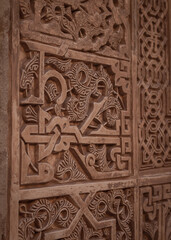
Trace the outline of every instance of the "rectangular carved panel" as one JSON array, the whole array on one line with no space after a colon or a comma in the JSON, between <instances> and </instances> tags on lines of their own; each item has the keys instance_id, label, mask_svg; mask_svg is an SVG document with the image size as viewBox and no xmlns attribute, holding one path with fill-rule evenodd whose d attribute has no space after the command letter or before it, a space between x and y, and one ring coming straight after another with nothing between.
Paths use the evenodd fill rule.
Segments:
<instances>
[{"instance_id":1,"label":"rectangular carved panel","mask_svg":"<svg viewBox=\"0 0 171 240\"><path fill-rule=\"evenodd\" d=\"M156 239L169 240L171 237L171 184L169 183L167 184L162 184L144 187L140 188L141 200L140 204L141 210L140 214L141 218L140 217L141 235L141 240L147 240Z\"/></svg>"},{"instance_id":2,"label":"rectangular carved panel","mask_svg":"<svg viewBox=\"0 0 171 240\"><path fill-rule=\"evenodd\" d=\"M171 135L170 128L171 121L169 117L170 88L169 71L168 72L169 64L169 60L168 56L169 48L169 44L168 25L169 19L168 6L169 2L168 0L156 1L147 1L143 0L138 2L138 75L138 83L140 98L140 110L139 135L140 170L145 170L155 168L171 166L171 156L169 135Z\"/></svg>"},{"instance_id":3,"label":"rectangular carved panel","mask_svg":"<svg viewBox=\"0 0 171 240\"><path fill-rule=\"evenodd\" d=\"M21 184L26 184L45 183L53 181L53 184L80 181L87 181L91 179L105 179L118 177L129 176L131 172L131 164L132 160L131 155L132 149L130 113L130 96L131 92L130 71L130 66L129 62L122 60L94 57L90 54L83 55L78 52L68 50L65 58L54 53L59 51L54 47L28 41L22 42L22 52L20 82L21 125ZM68 58L72 54L72 58Z\"/></svg>"},{"instance_id":4,"label":"rectangular carved panel","mask_svg":"<svg viewBox=\"0 0 171 240\"><path fill-rule=\"evenodd\" d=\"M93 239L97 240L101 239L106 240L114 240L117 235L119 239L126 239L130 240L133 239L133 189L129 188L127 189L123 189L93 192L89 193L83 191L79 194L79 189L68 196L68 195L51 198L38 199L25 202L20 202L19 213L20 211L19 234L19 239L31 239L58 240L56 239L65 240L79 240L87 239L85 240Z\"/></svg>"},{"instance_id":5,"label":"rectangular carved panel","mask_svg":"<svg viewBox=\"0 0 171 240\"><path fill-rule=\"evenodd\" d=\"M21 0L17 2L16 8L19 24L20 37L18 43L18 53L17 58L18 68L17 90L14 95L18 102L17 125L16 130L19 137L18 149L19 155L17 198L15 204L17 215L17 227L18 231L16 240L96 240L135 239L134 224L134 212L135 180L123 180L133 175L132 116L132 93L130 31L130 13L131 5L129 0L119 1L104 0L100 1L64 0Z\"/></svg>"},{"instance_id":6,"label":"rectangular carved panel","mask_svg":"<svg viewBox=\"0 0 171 240\"><path fill-rule=\"evenodd\" d=\"M130 23L129 19L130 13L130 0L116 1L109 0L105 1L101 0L97 1L75 1L61 0L57 1L43 0L36 1L28 0L20 0L20 11L21 19L25 20L20 22L23 35L44 42L62 46L66 49L69 48L97 53L99 55L112 56L127 58L130 56Z\"/></svg>"}]
</instances>

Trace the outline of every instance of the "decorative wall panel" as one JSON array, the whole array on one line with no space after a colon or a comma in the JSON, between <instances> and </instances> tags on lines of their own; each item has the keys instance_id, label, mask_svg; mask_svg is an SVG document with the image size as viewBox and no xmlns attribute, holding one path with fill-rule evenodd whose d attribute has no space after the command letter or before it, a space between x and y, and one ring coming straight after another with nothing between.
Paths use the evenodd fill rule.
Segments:
<instances>
[{"instance_id":1,"label":"decorative wall panel","mask_svg":"<svg viewBox=\"0 0 171 240\"><path fill-rule=\"evenodd\" d=\"M130 0L116 1L109 0L105 1L101 0L97 1L77 1L73 0L69 1L65 0L55 1L48 0L32 1L28 1L20 0L20 11L21 19L28 23L28 28L24 29L26 24L22 25L23 35L29 37L31 34L33 39L39 40L57 45L64 45L65 47L85 51L95 52L99 55L111 56L112 57L115 55L119 57L126 58L130 57L130 23L129 19L130 13Z\"/></svg>"},{"instance_id":2,"label":"decorative wall panel","mask_svg":"<svg viewBox=\"0 0 171 240\"><path fill-rule=\"evenodd\" d=\"M171 179L170 172L171 167L170 130L171 117L169 63L169 4L166 0L162 1L97 0L14 0L12 10L13 31L12 38L12 128L10 210L10 240L140 240L170 240L170 185ZM155 172L159 167L162 172Z\"/></svg>"},{"instance_id":3,"label":"decorative wall panel","mask_svg":"<svg viewBox=\"0 0 171 240\"><path fill-rule=\"evenodd\" d=\"M168 184L154 185L140 188L141 198L141 212L140 216L141 216L140 222L141 230L141 239L147 239L145 240L152 239L156 239L169 240L171 237L171 183L166 183Z\"/></svg>"},{"instance_id":4,"label":"decorative wall panel","mask_svg":"<svg viewBox=\"0 0 171 240\"><path fill-rule=\"evenodd\" d=\"M61 239L65 240L84 239L115 239L116 234L120 239L132 239L133 235L132 229L133 221L132 191L132 189L125 189L123 190L118 190L100 191L96 193L90 193L82 194L74 193L69 196L67 196L49 199L40 199L25 203L26 202L20 202L20 214L19 235L19 239Z\"/></svg>"},{"instance_id":5,"label":"decorative wall panel","mask_svg":"<svg viewBox=\"0 0 171 240\"><path fill-rule=\"evenodd\" d=\"M52 182L55 184L81 180L113 178L121 176L129 176L131 172L131 154L132 150L130 112L130 93L131 89L130 72L130 63L123 60L98 58L94 58L89 54L82 55L72 50L72 59L68 58L64 59L59 56L54 54L56 48L31 42L23 41L25 50L27 47L27 52L21 61L20 87L21 89L20 100L22 116L21 117L21 184L30 184Z\"/></svg>"},{"instance_id":6,"label":"decorative wall panel","mask_svg":"<svg viewBox=\"0 0 171 240\"><path fill-rule=\"evenodd\" d=\"M169 105L170 99L169 62L169 43L169 25L168 0L160 1L139 1L138 11L138 85L140 93L140 111L139 134L139 139L140 145L139 149L140 155L140 169L143 170L171 166L171 153L169 136L171 135L170 130L170 112Z\"/></svg>"}]
</instances>

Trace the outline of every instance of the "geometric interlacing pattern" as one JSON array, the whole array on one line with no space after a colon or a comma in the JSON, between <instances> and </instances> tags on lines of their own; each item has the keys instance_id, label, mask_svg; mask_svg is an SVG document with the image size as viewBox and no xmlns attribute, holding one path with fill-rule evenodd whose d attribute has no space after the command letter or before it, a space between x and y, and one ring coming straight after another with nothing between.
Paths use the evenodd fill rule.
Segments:
<instances>
[{"instance_id":1,"label":"geometric interlacing pattern","mask_svg":"<svg viewBox=\"0 0 171 240\"><path fill-rule=\"evenodd\" d=\"M133 236L132 227L133 211L133 207L130 201L131 199L132 189L126 189L122 190L99 192L85 196L80 196L75 193L70 195L70 197L64 197L41 199L25 203L24 202L20 203L20 211L19 234L19 240L34 239L32 240L42 239L83 240L90 240L92 239L97 240L101 239L106 240L114 240L115 233L119 237L116 239L124 239L131 240Z\"/></svg>"},{"instance_id":2,"label":"geometric interlacing pattern","mask_svg":"<svg viewBox=\"0 0 171 240\"><path fill-rule=\"evenodd\" d=\"M169 184L164 184L156 185L141 187L140 190L140 195L141 199L140 206L140 224L141 228L140 235L140 239L147 240L155 239L156 240L160 239L165 240L170 240L171 238L171 184L167 183Z\"/></svg>"},{"instance_id":3,"label":"geometric interlacing pattern","mask_svg":"<svg viewBox=\"0 0 171 240\"><path fill-rule=\"evenodd\" d=\"M131 109L130 102L131 89L130 68L130 62L127 51L129 39L127 36L128 2L117 4L111 1L98 3L94 1L85 1L72 2L68 5L67 1L40 1L30 2L20 2L21 26L22 36L27 36L21 40L20 73L20 105L22 110L21 121L21 185L49 183L53 181L53 184L70 182L87 181L91 179L113 179L117 177L130 176L132 169ZM117 57L112 59L109 55L113 52ZM51 34L56 38L55 46ZM65 43L61 43L61 39L65 38ZM44 36L40 38L42 31ZM33 40L39 38L39 42ZM125 30L125 34L120 34ZM121 19L118 14L122 15Z\"/></svg>"},{"instance_id":4,"label":"geometric interlacing pattern","mask_svg":"<svg viewBox=\"0 0 171 240\"><path fill-rule=\"evenodd\" d=\"M132 174L132 111L131 105L132 85L130 73L130 23L129 19L130 13L130 1L97 1L39 0L33 1L29 0L25 1L21 0L20 5L20 58L19 62L20 68L18 93L20 101L20 184L21 192L25 191L29 193L29 199L23 195L19 200L18 236L19 240L125 240L134 240L134 188L129 184L113 187L110 180L127 177ZM43 195L32 194L31 189L37 191L38 189L43 191Z\"/></svg>"},{"instance_id":5,"label":"geometric interlacing pattern","mask_svg":"<svg viewBox=\"0 0 171 240\"><path fill-rule=\"evenodd\" d=\"M170 0L13 0L13 38L12 49L12 122L11 179L10 206L10 240L171 240L171 177L169 171L171 167L170 133L171 117L169 63L169 16L171 9Z\"/></svg>"},{"instance_id":6,"label":"geometric interlacing pattern","mask_svg":"<svg viewBox=\"0 0 171 240\"><path fill-rule=\"evenodd\" d=\"M140 111L139 134L140 149L139 150L141 155L140 166L142 170L167 166L171 164L171 154L169 142L170 129L170 122L167 116L167 102L170 101L166 91L169 86L168 55L168 0L161 0L159 1L139 1L139 14L138 19L139 23L138 38L138 83L140 94Z\"/></svg>"}]
</instances>

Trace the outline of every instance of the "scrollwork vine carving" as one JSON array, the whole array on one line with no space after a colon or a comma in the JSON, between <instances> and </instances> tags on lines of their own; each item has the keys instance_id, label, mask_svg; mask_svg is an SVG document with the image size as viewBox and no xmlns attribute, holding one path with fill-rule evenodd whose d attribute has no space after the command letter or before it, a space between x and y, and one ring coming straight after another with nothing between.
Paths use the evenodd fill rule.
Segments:
<instances>
[{"instance_id":1,"label":"scrollwork vine carving","mask_svg":"<svg viewBox=\"0 0 171 240\"><path fill-rule=\"evenodd\" d=\"M131 240L133 236L132 222L133 218L132 193L130 195L131 189L126 189L122 190L103 191L92 194L94 195L88 194L87 200L83 201L75 192L69 197L63 197L44 199L30 201L26 203L22 202L20 204L20 212L19 235L19 240L34 239L32 240L46 238L47 235L56 232L56 239L69 240L73 240L78 239L83 240L89 240L93 239L97 240L101 239L108 240L114 239L112 234L116 234L117 240L126 239ZM73 229L70 233L62 231L62 230ZM84 211L81 210L84 205ZM115 233L115 228L118 231ZM95 222L93 218L97 219Z\"/></svg>"},{"instance_id":2,"label":"scrollwork vine carving","mask_svg":"<svg viewBox=\"0 0 171 240\"><path fill-rule=\"evenodd\" d=\"M120 54L123 58L128 58L130 54L129 51L130 36L129 32L130 26L130 22L129 18L130 14L130 0L118 1L106 0L92 1L72 1L68 3L68 1L44 0L38 0L34 2L34 12L36 21L31 20L30 23L34 22L36 31L44 32L44 34L50 34L67 39L69 44L72 42L74 47L81 50L95 52L99 54L112 56ZM26 20L29 13L29 7L28 9L29 0L27 4L21 1L21 13L23 10ZM23 30L24 32L27 27L24 27ZM23 27L25 24L23 21ZM38 24L40 28L37 28Z\"/></svg>"},{"instance_id":3,"label":"scrollwork vine carving","mask_svg":"<svg viewBox=\"0 0 171 240\"><path fill-rule=\"evenodd\" d=\"M70 181L85 181L90 178L105 178L107 172L111 174L107 177L112 177L115 172L125 171L125 175L130 173L130 161L131 143L129 138L119 138L121 124L125 118L123 113L129 112L129 97L130 93L129 82L128 78L119 77L117 70L119 70L121 76L127 74L127 68L123 68L117 61L113 66L107 66L90 62L85 63L82 61L72 59L62 58L48 52L34 51L27 51L27 60L22 60L22 69L20 78L21 98L21 105L23 109L23 125L21 133L22 145L22 183L26 184L52 181L62 183ZM89 162L90 154L94 155L95 160L94 164ZM103 144L99 142L99 136L103 136L104 140ZM50 157L55 158L52 165L50 160ZM26 42L23 46L31 44ZM37 149L37 155L34 149ZM125 126L123 123L123 131ZM103 146L101 151L101 144ZM35 46L39 46L34 43Z\"/></svg>"},{"instance_id":4,"label":"scrollwork vine carving","mask_svg":"<svg viewBox=\"0 0 171 240\"><path fill-rule=\"evenodd\" d=\"M133 216L133 208L131 203L127 200L123 190L119 190L115 191L108 191L107 193L101 192L97 193L95 197L90 204L89 207L93 214L98 220L102 219L108 214L112 214L116 216L117 222L120 229L120 231L118 228L117 236L117 240L122 239L124 238L130 240L132 239L132 233L130 225L129 225Z\"/></svg>"},{"instance_id":5,"label":"scrollwork vine carving","mask_svg":"<svg viewBox=\"0 0 171 240\"><path fill-rule=\"evenodd\" d=\"M66 199L60 199L52 202L46 199L39 199L41 200L37 200L30 206L32 207L27 208L27 205L23 203L23 204L20 205L20 214L26 217L21 218L19 225L19 239L21 240L32 239L41 239L42 237L43 231L50 229L53 225L57 225L62 228L68 227L77 213L77 208L70 202Z\"/></svg>"}]
</instances>

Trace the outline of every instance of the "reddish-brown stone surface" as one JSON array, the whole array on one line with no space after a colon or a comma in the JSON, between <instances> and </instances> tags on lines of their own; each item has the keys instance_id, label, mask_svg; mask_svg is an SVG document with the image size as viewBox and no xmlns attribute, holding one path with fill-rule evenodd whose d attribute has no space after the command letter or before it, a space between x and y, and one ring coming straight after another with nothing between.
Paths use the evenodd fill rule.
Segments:
<instances>
[{"instance_id":1,"label":"reddish-brown stone surface","mask_svg":"<svg viewBox=\"0 0 171 240\"><path fill-rule=\"evenodd\" d=\"M171 79L169 69L170 64L169 25L170 4L168 0L151 1L141 0L46 0L15 0L12 4L12 51L10 56L12 64L12 99L11 103L12 113L11 125L12 135L10 139L11 148L10 179L10 188L9 239L31 240L171 240L171 153L170 138L171 114L170 93Z\"/></svg>"},{"instance_id":2,"label":"reddish-brown stone surface","mask_svg":"<svg viewBox=\"0 0 171 240\"><path fill-rule=\"evenodd\" d=\"M7 239L8 225L9 227L8 220L8 187L9 189L8 180L8 171L9 165L8 160L10 155L9 150L10 122L10 115L9 110L10 106L9 102L10 94L10 76L11 72L10 65L9 49L10 39L10 4L8 0L1 0L0 5L0 23L1 21L0 28L0 239L3 240Z\"/></svg>"}]
</instances>

